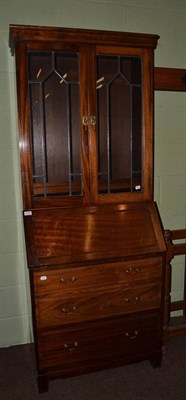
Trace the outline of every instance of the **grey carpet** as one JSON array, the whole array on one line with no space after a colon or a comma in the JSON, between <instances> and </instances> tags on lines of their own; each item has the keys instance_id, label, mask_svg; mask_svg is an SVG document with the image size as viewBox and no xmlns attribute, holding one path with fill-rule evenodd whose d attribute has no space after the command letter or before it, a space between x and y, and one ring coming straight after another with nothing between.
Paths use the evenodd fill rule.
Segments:
<instances>
[{"instance_id":1,"label":"grey carpet","mask_svg":"<svg viewBox=\"0 0 186 400\"><path fill-rule=\"evenodd\" d=\"M37 387L37 380L34 362L33 346L29 344L0 349L0 399L5 400L112 400L174 400L186 400L186 336L173 338L170 342L168 349L164 356L162 367L157 369L153 369L148 361L137 364L109 370L61 380L50 381L48 393L39 394Z\"/></svg>"}]
</instances>

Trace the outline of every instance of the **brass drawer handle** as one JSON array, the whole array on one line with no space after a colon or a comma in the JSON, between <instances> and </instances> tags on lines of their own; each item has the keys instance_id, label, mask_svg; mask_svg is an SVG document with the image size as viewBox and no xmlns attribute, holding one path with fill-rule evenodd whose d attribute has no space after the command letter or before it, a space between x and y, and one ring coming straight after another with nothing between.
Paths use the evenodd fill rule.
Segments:
<instances>
[{"instance_id":1,"label":"brass drawer handle","mask_svg":"<svg viewBox=\"0 0 186 400\"><path fill-rule=\"evenodd\" d=\"M138 335L138 331L136 330L135 329L134 334L129 334L129 332L126 332L125 334L128 338L132 340L136 339L137 335Z\"/></svg>"},{"instance_id":2,"label":"brass drawer handle","mask_svg":"<svg viewBox=\"0 0 186 400\"><path fill-rule=\"evenodd\" d=\"M62 312L68 315L71 315L77 311L77 307L75 306L71 307L73 308L68 307L70 308L62 307Z\"/></svg>"},{"instance_id":3,"label":"brass drawer handle","mask_svg":"<svg viewBox=\"0 0 186 400\"><path fill-rule=\"evenodd\" d=\"M61 278L60 281L62 284L68 284L68 282L65 278ZM73 276L70 281L71 282L73 283L77 281L77 277L75 276Z\"/></svg>"},{"instance_id":4,"label":"brass drawer handle","mask_svg":"<svg viewBox=\"0 0 186 400\"><path fill-rule=\"evenodd\" d=\"M73 351L78 347L78 343L76 341L74 344L70 345L66 344L65 342L64 347L64 348L68 350L69 351Z\"/></svg>"},{"instance_id":5,"label":"brass drawer handle","mask_svg":"<svg viewBox=\"0 0 186 400\"><path fill-rule=\"evenodd\" d=\"M126 298L125 297L124 301L131 304L137 304L141 302L141 300L140 296L136 296L134 299Z\"/></svg>"},{"instance_id":6,"label":"brass drawer handle","mask_svg":"<svg viewBox=\"0 0 186 400\"><path fill-rule=\"evenodd\" d=\"M133 275L140 272L141 271L139 267L129 267L125 272L126 275L130 275L129 274Z\"/></svg>"}]
</instances>

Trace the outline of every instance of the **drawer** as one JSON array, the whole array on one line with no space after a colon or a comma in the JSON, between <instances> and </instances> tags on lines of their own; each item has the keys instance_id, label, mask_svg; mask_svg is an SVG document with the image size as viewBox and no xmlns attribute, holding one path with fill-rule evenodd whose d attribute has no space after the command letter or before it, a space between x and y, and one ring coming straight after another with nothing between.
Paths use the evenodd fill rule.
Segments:
<instances>
[{"instance_id":1,"label":"drawer","mask_svg":"<svg viewBox=\"0 0 186 400\"><path fill-rule=\"evenodd\" d=\"M86 325L78 329L70 329L64 328L60 331L43 334L39 336L38 343L39 365L40 369L45 369L57 366L64 369L65 375L71 374L74 368L82 372L82 367L85 367L85 373L88 365L94 366L95 365L101 366L102 362L106 365L111 360L119 361L133 356L144 355L157 350L161 348L161 335L160 320L159 316L155 314L141 317L116 319L115 320Z\"/></svg>"},{"instance_id":2,"label":"drawer","mask_svg":"<svg viewBox=\"0 0 186 400\"><path fill-rule=\"evenodd\" d=\"M36 302L36 320L39 328L58 326L65 324L70 324L85 321L97 320L111 316L121 315L133 312L160 308L161 304L161 286L156 283L152 283L142 287L139 285L133 288L132 290L127 287L121 288L114 288L107 290L85 290L78 293L72 291L70 296L64 295L60 298L38 299Z\"/></svg>"},{"instance_id":3,"label":"drawer","mask_svg":"<svg viewBox=\"0 0 186 400\"><path fill-rule=\"evenodd\" d=\"M34 272L33 273L34 290L35 296L40 297L46 296L47 298L51 296L57 296L69 291L78 291L83 288L89 288L90 286L93 288L105 286L116 286L120 285L128 287L134 284L134 282L152 281L161 280L162 278L162 261L161 257L158 257L141 260L135 260L124 262L102 264L84 267L68 268L70 267L53 270Z\"/></svg>"}]
</instances>

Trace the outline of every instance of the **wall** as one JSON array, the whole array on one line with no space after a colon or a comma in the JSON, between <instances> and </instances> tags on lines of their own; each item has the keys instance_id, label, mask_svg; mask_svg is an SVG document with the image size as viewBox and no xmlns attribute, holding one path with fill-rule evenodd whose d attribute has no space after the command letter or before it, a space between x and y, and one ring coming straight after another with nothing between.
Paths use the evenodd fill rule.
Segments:
<instances>
[{"instance_id":1,"label":"wall","mask_svg":"<svg viewBox=\"0 0 186 400\"><path fill-rule=\"evenodd\" d=\"M25 24L76 27L154 33L160 35L159 45L156 51L155 62L157 66L177 67L186 68L186 0L57 0L0 0L0 346L6 346L29 342L31 338L31 316L29 296L28 273L26 265L22 223L20 185L19 162L17 136L16 101L14 60L8 47L8 38L9 24ZM158 202L163 222L165 228L174 229L185 228L186 181L185 150L186 127L185 114L186 99L184 93L165 93L157 92L155 97L155 198ZM173 298L178 298L182 297L183 275L183 259L179 257L173 279Z\"/></svg>"}]
</instances>

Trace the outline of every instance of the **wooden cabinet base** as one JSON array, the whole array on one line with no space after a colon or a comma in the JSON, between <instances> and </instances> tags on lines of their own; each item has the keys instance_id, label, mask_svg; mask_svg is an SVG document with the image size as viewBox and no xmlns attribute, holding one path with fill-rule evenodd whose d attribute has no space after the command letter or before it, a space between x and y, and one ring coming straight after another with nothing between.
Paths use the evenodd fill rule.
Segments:
<instances>
[{"instance_id":1,"label":"wooden cabinet base","mask_svg":"<svg viewBox=\"0 0 186 400\"><path fill-rule=\"evenodd\" d=\"M154 353L152 357L150 359L151 364L153 368L160 368L162 364L163 356L163 351L159 351L161 352Z\"/></svg>"},{"instance_id":2,"label":"wooden cabinet base","mask_svg":"<svg viewBox=\"0 0 186 400\"><path fill-rule=\"evenodd\" d=\"M48 392L49 386L49 380L48 375L44 374L39 374L37 379L38 385L38 389L40 394L41 393Z\"/></svg>"},{"instance_id":3,"label":"wooden cabinet base","mask_svg":"<svg viewBox=\"0 0 186 400\"><path fill-rule=\"evenodd\" d=\"M52 380L63 379L67 378L71 376L76 376L94 372L113 368L117 368L131 364L143 362L145 360L150 362L153 368L160 368L162 364L163 352L161 350L149 355L146 354L138 356L135 356L129 359L127 358L124 360L113 360L108 366L107 362L105 365L100 364L96 366L92 366L86 367L86 371L85 373L85 368L83 368L83 373L81 370L74 372L69 376L63 376L64 373L60 369L53 369L49 370L47 373L39 373L38 376L38 389L39 393L41 393L48 392L49 388L49 382Z\"/></svg>"}]
</instances>

